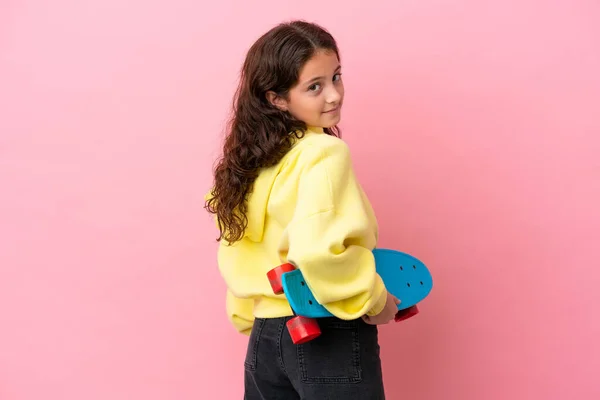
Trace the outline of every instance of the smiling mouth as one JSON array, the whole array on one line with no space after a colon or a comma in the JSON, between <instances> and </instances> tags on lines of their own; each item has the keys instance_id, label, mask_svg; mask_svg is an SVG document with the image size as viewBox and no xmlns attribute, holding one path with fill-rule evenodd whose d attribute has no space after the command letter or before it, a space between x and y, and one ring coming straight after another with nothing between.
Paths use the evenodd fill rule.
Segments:
<instances>
[{"instance_id":1,"label":"smiling mouth","mask_svg":"<svg viewBox=\"0 0 600 400\"><path fill-rule=\"evenodd\" d=\"M338 110L339 110L339 106L336 107L330 110L323 112L326 113L332 113Z\"/></svg>"}]
</instances>

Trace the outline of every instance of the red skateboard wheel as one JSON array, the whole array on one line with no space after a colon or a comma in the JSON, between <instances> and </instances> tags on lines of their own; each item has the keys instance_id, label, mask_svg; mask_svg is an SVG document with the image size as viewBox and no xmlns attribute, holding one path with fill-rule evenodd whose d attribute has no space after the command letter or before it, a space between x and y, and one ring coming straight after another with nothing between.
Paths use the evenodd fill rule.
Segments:
<instances>
[{"instance_id":1,"label":"red skateboard wheel","mask_svg":"<svg viewBox=\"0 0 600 400\"><path fill-rule=\"evenodd\" d=\"M414 316L418 314L419 312L418 307L415 305L413 306L403 310L398 311L398 312L394 318L395 322L399 322L405 320Z\"/></svg>"},{"instance_id":2,"label":"red skateboard wheel","mask_svg":"<svg viewBox=\"0 0 600 400\"><path fill-rule=\"evenodd\" d=\"M276 294L283 294L283 289L282 285L281 278L284 273L293 271L295 268L292 264L286 263L272 269L272 270L268 271L267 276L273 291Z\"/></svg>"},{"instance_id":3,"label":"red skateboard wheel","mask_svg":"<svg viewBox=\"0 0 600 400\"><path fill-rule=\"evenodd\" d=\"M286 324L291 337L294 344L300 344L305 343L317 337L321 334L320 328L316 320L312 318L308 318L300 316L296 316L288 321Z\"/></svg>"}]
</instances>

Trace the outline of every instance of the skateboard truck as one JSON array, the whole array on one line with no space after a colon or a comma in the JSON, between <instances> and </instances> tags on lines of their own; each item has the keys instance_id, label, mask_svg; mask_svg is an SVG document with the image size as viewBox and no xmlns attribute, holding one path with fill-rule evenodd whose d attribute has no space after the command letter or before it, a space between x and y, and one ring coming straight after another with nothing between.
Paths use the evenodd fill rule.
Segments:
<instances>
[{"instance_id":1,"label":"skateboard truck","mask_svg":"<svg viewBox=\"0 0 600 400\"><path fill-rule=\"evenodd\" d=\"M294 344L301 344L310 341L319 336L320 336L321 332L318 322L313 318L298 316L292 308L294 314L294 318L290 319L286 324L288 330ZM284 292L282 281L283 274L295 270L295 266L290 263L286 263L270 270L267 274L270 284L275 294L283 294Z\"/></svg>"}]
</instances>

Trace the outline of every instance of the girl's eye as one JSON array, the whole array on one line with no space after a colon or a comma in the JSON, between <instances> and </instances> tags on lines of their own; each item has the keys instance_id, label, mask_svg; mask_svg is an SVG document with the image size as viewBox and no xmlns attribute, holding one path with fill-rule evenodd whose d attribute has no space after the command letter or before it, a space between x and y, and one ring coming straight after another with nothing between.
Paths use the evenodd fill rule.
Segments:
<instances>
[{"instance_id":1,"label":"girl's eye","mask_svg":"<svg viewBox=\"0 0 600 400\"><path fill-rule=\"evenodd\" d=\"M343 74L339 73L337 74L335 74L333 80L335 81L333 82L338 81L341 79L341 75Z\"/></svg>"},{"instance_id":2,"label":"girl's eye","mask_svg":"<svg viewBox=\"0 0 600 400\"><path fill-rule=\"evenodd\" d=\"M318 91L320 88L320 84L315 84L311 85L308 89L310 91Z\"/></svg>"}]
</instances>

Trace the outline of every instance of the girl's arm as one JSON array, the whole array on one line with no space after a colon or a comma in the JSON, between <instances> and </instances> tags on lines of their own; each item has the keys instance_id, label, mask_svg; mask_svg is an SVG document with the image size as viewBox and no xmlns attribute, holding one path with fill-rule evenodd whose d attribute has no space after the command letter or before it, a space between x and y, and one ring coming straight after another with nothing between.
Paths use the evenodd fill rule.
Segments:
<instances>
[{"instance_id":1,"label":"girl's arm","mask_svg":"<svg viewBox=\"0 0 600 400\"><path fill-rule=\"evenodd\" d=\"M299 186L298 197L293 219L285 230L279 249L280 259L291 263L301 270L307 284L318 302L334 315L342 319L355 319L365 315L374 316L383 310L387 297L387 291L381 278L376 272L373 251L377 241L377 223L372 209L355 176L349 150L342 140L324 137L325 146L307 146L301 157L304 170Z\"/></svg>"}]
</instances>

